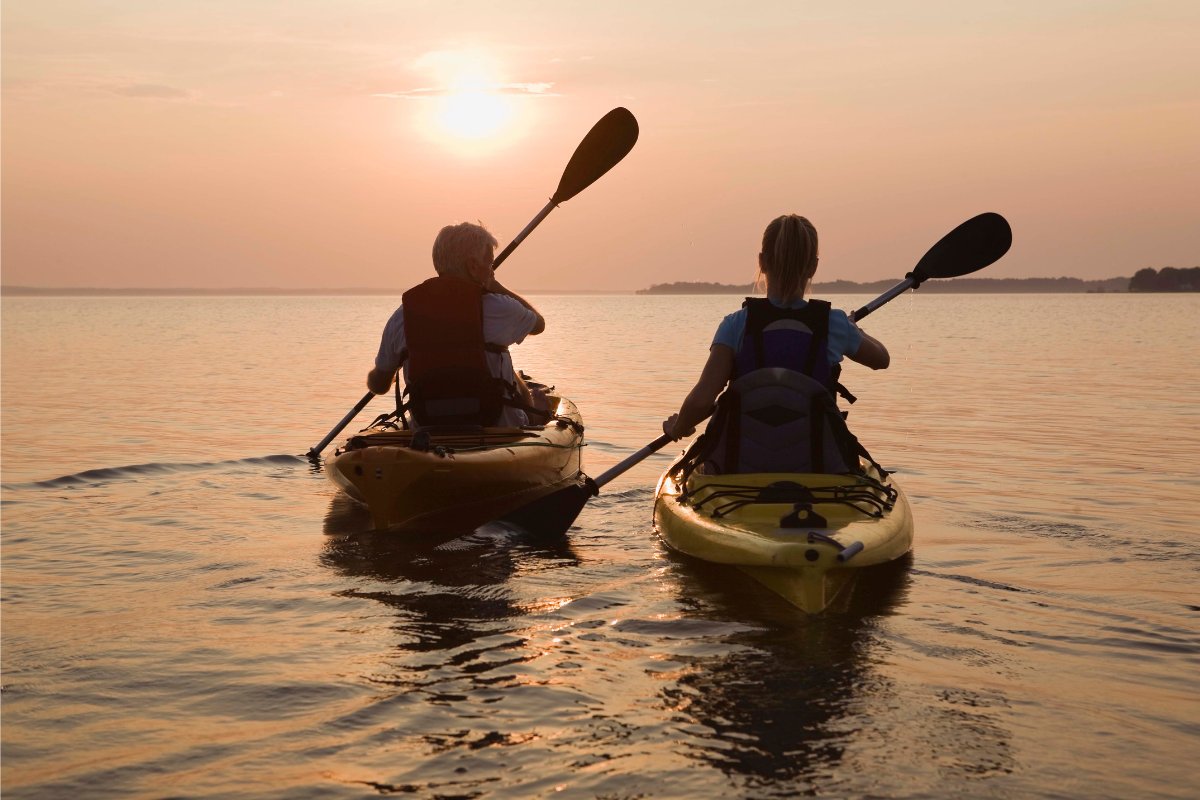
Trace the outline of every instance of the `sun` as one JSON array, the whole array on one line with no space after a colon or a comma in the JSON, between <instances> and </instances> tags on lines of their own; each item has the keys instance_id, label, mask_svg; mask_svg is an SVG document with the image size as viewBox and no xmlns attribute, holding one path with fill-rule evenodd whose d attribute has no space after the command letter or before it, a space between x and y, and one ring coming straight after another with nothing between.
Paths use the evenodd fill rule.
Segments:
<instances>
[{"instance_id":1,"label":"sun","mask_svg":"<svg viewBox=\"0 0 1200 800\"><path fill-rule=\"evenodd\" d=\"M437 119L440 126L445 133L463 140L479 140L488 138L503 132L511 121L513 112L510 101L502 95L484 88L461 88L441 98Z\"/></svg>"},{"instance_id":2,"label":"sun","mask_svg":"<svg viewBox=\"0 0 1200 800\"><path fill-rule=\"evenodd\" d=\"M481 50L444 50L425 54L416 64L417 71L425 74L431 79L432 87L426 96L431 102L423 116L423 127L427 135L455 152L466 155L490 152L502 147L519 137L523 123L517 116L527 116L527 103L521 104L522 114L517 113L518 101L511 84L507 83L502 66L489 52Z\"/></svg>"}]
</instances>

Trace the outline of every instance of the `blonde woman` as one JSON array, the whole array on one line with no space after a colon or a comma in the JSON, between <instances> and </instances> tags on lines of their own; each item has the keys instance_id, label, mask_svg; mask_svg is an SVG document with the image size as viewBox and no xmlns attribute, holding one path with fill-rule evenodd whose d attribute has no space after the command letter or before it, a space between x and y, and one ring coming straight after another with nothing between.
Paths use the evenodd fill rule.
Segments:
<instances>
[{"instance_id":1,"label":"blonde woman","mask_svg":"<svg viewBox=\"0 0 1200 800\"><path fill-rule=\"evenodd\" d=\"M790 382L795 372L811 378L832 396L839 388L840 363L844 356L873 369L887 368L891 359L885 345L859 329L843 311L832 309L827 302L805 298L818 265L818 235L812 223L803 216L788 214L776 218L766 227L758 260L761 281L765 279L766 298L747 298L742 309L726 316L717 329L707 361L698 380L681 405L681 409L663 422L663 431L675 440L693 434L695 426L711 414L720 393L751 373L757 373L756 384L782 377Z\"/></svg>"}]
</instances>

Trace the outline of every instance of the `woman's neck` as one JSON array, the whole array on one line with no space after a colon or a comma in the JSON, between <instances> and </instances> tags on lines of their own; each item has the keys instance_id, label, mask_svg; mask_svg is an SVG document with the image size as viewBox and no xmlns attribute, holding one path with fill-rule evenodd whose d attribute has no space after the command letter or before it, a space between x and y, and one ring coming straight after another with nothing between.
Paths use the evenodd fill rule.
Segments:
<instances>
[{"instance_id":1,"label":"woman's neck","mask_svg":"<svg viewBox=\"0 0 1200 800\"><path fill-rule=\"evenodd\" d=\"M769 299L776 301L785 305L789 305L797 301L804 299L808 286L807 280L801 284L793 296L784 298L777 283L770 275L766 275L766 292Z\"/></svg>"}]
</instances>

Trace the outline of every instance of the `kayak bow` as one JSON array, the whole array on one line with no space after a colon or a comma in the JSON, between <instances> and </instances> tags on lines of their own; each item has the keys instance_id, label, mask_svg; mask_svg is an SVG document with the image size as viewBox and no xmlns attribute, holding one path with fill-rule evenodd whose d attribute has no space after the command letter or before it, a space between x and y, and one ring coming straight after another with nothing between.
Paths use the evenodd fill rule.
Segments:
<instances>
[{"instance_id":1,"label":"kayak bow","mask_svg":"<svg viewBox=\"0 0 1200 800\"><path fill-rule=\"evenodd\" d=\"M848 588L862 568L897 559L911 549L913 534L912 513L904 494L887 474L863 460L863 475L769 473L755 474L702 474L698 470L683 478L678 463L662 475L655 495L655 525L665 543L675 551L707 561L735 566L807 613L820 613Z\"/></svg>"}]
</instances>

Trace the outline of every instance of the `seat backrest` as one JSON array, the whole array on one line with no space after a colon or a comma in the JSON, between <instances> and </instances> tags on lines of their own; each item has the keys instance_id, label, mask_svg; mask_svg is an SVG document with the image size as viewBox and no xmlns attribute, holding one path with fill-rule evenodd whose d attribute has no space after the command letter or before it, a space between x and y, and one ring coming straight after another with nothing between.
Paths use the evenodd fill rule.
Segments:
<instances>
[{"instance_id":1,"label":"seat backrest","mask_svg":"<svg viewBox=\"0 0 1200 800\"><path fill-rule=\"evenodd\" d=\"M406 381L410 395L408 406L418 426L451 425L494 425L502 410L506 387L505 382L492 376L487 359L483 329L482 290L478 285L461 278L440 276L427 280L403 294L405 340L407 347Z\"/></svg>"},{"instance_id":2,"label":"seat backrest","mask_svg":"<svg viewBox=\"0 0 1200 800\"><path fill-rule=\"evenodd\" d=\"M831 394L821 383L802 373L782 368L762 368L734 380L720 400L721 407L713 421L719 425L717 440L708 457L708 470L727 473L793 472L841 474L858 471L854 437L850 434Z\"/></svg>"}]
</instances>

